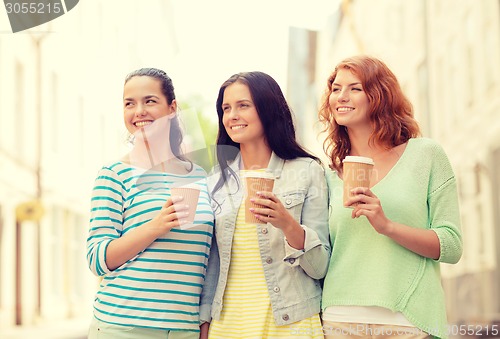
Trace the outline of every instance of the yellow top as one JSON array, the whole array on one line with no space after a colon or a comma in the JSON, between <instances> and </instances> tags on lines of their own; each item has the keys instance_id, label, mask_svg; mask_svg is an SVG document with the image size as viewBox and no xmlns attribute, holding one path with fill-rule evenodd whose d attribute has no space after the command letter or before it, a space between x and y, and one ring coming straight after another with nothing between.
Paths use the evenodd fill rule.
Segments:
<instances>
[{"instance_id":1,"label":"yellow top","mask_svg":"<svg viewBox=\"0 0 500 339\"><path fill-rule=\"evenodd\" d=\"M259 250L256 225L245 223L245 207L243 202L239 209L236 222L232 248L231 261L223 302L224 306L221 313L220 320L213 320L210 326L209 339L228 338L233 339L244 338L265 338L324 339L319 314L292 324L283 326L276 326L273 316Z\"/></svg>"}]
</instances>

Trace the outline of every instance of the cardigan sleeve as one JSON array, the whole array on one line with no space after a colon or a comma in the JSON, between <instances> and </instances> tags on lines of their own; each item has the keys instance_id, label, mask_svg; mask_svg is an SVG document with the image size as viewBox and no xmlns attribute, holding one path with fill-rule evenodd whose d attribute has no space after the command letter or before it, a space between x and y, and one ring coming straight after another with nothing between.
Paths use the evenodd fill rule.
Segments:
<instances>
[{"instance_id":1,"label":"cardigan sleeve","mask_svg":"<svg viewBox=\"0 0 500 339\"><path fill-rule=\"evenodd\" d=\"M428 192L429 216L429 220L430 228L437 234L440 244L440 257L436 261L453 264L458 262L463 252L462 233L461 233L459 205L456 180L450 163L443 149L438 144L434 144L432 150L432 161Z\"/></svg>"}]
</instances>

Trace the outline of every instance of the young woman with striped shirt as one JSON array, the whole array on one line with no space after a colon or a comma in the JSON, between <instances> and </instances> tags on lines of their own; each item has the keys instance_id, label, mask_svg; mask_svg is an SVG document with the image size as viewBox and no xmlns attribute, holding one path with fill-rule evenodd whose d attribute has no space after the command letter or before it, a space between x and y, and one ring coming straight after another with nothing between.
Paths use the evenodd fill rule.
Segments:
<instances>
[{"instance_id":1,"label":"young woman with striped shirt","mask_svg":"<svg viewBox=\"0 0 500 339\"><path fill-rule=\"evenodd\" d=\"M125 80L123 104L125 125L134 138L133 149L123 159L106 165L99 171L92 194L90 228L87 241L87 261L92 272L103 277L94 301L94 316L89 333L89 338L145 338L193 339L199 337L199 301L206 270L213 229L213 218L204 170L182 156L181 148L182 136L176 111L177 107L172 81L164 71L149 68L135 71L128 75ZM178 196L172 196L171 189L177 186L187 186L199 190L199 197L193 222L188 222L188 205Z\"/></svg>"}]
</instances>

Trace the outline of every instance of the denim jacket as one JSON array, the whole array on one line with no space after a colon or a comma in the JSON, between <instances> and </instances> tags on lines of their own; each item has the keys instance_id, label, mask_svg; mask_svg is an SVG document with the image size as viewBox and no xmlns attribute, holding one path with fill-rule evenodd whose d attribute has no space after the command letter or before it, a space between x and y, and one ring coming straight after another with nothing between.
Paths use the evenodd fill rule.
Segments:
<instances>
[{"instance_id":1,"label":"denim jacket","mask_svg":"<svg viewBox=\"0 0 500 339\"><path fill-rule=\"evenodd\" d=\"M258 240L263 268L275 321L277 325L291 324L319 313L322 292L320 281L326 274L331 250L328 231L328 199L327 186L323 167L312 158L299 158L292 160L283 160L273 153L267 171L275 176L273 192L296 220L300 223L305 231L305 242L303 250L297 250L289 246L281 230L269 224L256 224ZM213 195L215 205L216 224L205 281L201 298L200 318L202 322L210 321L210 307L212 318L219 319L223 304L223 298L230 266L232 243L239 204L244 203L239 174L240 156L230 166L237 175L230 177L225 185ZM216 171L209 179L209 188L212 190L221 173Z\"/></svg>"}]
</instances>

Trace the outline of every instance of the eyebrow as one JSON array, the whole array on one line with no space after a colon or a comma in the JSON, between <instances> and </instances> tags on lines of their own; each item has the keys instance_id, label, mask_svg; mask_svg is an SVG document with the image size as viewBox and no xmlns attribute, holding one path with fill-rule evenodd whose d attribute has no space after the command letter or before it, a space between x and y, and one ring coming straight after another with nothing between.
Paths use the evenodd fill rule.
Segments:
<instances>
[{"instance_id":1,"label":"eyebrow","mask_svg":"<svg viewBox=\"0 0 500 339\"><path fill-rule=\"evenodd\" d=\"M348 84L348 86L361 85L361 82L356 82L354 83ZM336 83L332 83L332 86L341 86L340 84Z\"/></svg>"},{"instance_id":2,"label":"eyebrow","mask_svg":"<svg viewBox=\"0 0 500 339\"><path fill-rule=\"evenodd\" d=\"M158 99L160 98L155 95L148 95L143 98L143 99L148 100L146 99L154 98ZM134 99L132 98L125 98L122 100L127 101L134 101Z\"/></svg>"},{"instance_id":3,"label":"eyebrow","mask_svg":"<svg viewBox=\"0 0 500 339\"><path fill-rule=\"evenodd\" d=\"M236 104L244 102L248 102L252 103L253 102L249 99L242 99L235 102L238 103ZM223 101L222 106L227 105L229 105L229 103L225 102L224 103Z\"/></svg>"}]
</instances>

